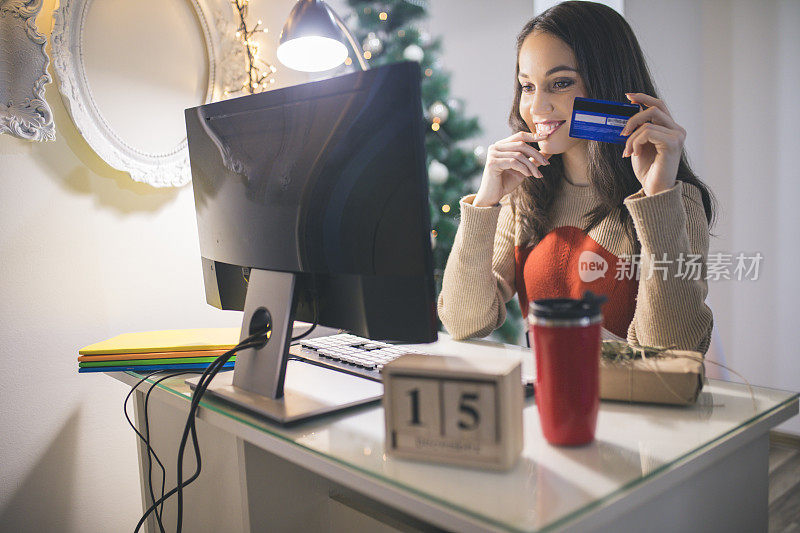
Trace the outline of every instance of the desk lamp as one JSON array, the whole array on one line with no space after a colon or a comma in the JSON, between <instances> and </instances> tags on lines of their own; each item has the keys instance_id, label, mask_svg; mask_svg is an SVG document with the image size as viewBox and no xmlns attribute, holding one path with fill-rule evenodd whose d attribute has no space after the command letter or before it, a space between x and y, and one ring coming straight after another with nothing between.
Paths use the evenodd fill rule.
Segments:
<instances>
[{"instance_id":1,"label":"desk lamp","mask_svg":"<svg viewBox=\"0 0 800 533\"><path fill-rule=\"evenodd\" d=\"M362 70L368 70L367 66L352 35L340 18L323 0L299 0L293 8L281 32L277 56L282 63L291 69L308 72L317 72L331 69L343 63L348 55L343 37L349 42Z\"/></svg>"}]
</instances>

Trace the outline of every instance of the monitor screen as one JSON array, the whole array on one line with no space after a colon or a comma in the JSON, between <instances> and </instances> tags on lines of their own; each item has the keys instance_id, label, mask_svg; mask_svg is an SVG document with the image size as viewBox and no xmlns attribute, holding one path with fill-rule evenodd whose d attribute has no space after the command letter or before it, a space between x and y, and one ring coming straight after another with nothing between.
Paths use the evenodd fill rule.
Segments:
<instances>
[{"instance_id":1,"label":"monitor screen","mask_svg":"<svg viewBox=\"0 0 800 533\"><path fill-rule=\"evenodd\" d=\"M407 62L206 105L186 110L187 131L207 301L223 309L243 309L251 268L296 274L294 318L347 330L369 338L421 342L435 341L437 327L430 236L429 208L419 64Z\"/></svg>"}]
</instances>

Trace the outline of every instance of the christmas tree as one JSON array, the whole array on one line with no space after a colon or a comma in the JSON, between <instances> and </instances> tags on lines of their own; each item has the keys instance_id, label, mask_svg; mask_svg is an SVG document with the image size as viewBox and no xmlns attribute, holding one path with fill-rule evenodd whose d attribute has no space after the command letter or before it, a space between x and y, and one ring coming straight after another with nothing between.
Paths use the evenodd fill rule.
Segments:
<instances>
[{"instance_id":1,"label":"christmas tree","mask_svg":"<svg viewBox=\"0 0 800 533\"><path fill-rule=\"evenodd\" d=\"M369 67L409 60L419 62L423 76L421 90L424 118L427 127L426 142L430 188L430 204L434 266L437 295L441 289L442 276L458 225L458 203L461 197L477 191L486 159L486 148L468 141L481 132L477 118L466 116L463 101L450 95L449 75L443 68L440 57L441 41L419 27L427 16L427 0L387 0L379 2L364 0L347 0L353 12L345 14L345 22L357 41L362 44L362 53ZM507 306L508 319L495 335L506 342L517 342L521 328L519 304L513 299ZM354 59L349 57L345 65L351 65Z\"/></svg>"}]
</instances>

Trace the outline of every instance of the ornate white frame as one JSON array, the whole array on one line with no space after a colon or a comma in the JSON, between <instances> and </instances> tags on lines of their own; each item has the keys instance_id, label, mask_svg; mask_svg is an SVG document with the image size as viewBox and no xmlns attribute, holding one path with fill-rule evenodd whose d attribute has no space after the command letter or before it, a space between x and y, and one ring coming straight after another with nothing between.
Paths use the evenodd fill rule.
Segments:
<instances>
[{"instance_id":1,"label":"ornate white frame","mask_svg":"<svg viewBox=\"0 0 800 533\"><path fill-rule=\"evenodd\" d=\"M0 37L0 58L16 57L16 62L0 61L0 133L9 133L23 139L34 141L48 141L55 140L55 129L51 110L44 97L45 90L44 86L53 80L47 72L49 58L45 50L46 36L38 32L34 21L42 6L42 0L0 0L0 27L5 28L13 27L12 31L3 31ZM27 63L24 69L12 68L23 62Z\"/></svg>"},{"instance_id":2,"label":"ornate white frame","mask_svg":"<svg viewBox=\"0 0 800 533\"><path fill-rule=\"evenodd\" d=\"M164 153L146 153L130 145L110 126L98 109L87 81L82 56L82 30L93 0L61 0L60 7L54 13L55 23L51 38L54 67L57 74L62 98L77 128L96 153L112 167L129 173L133 179L156 187L183 186L191 180L186 138ZM208 85L204 102L220 100L224 90L232 84L231 77L241 76L241 69L232 66L240 64L242 54L239 43L235 36L235 25L232 6L228 0L190 0L203 31L208 60Z\"/></svg>"}]
</instances>

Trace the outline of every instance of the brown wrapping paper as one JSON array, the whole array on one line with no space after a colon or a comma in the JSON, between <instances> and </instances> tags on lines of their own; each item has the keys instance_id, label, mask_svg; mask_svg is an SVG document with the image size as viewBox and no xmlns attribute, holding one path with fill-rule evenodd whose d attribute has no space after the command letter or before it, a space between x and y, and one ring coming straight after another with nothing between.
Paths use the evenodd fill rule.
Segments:
<instances>
[{"instance_id":1,"label":"brown wrapping paper","mask_svg":"<svg viewBox=\"0 0 800 533\"><path fill-rule=\"evenodd\" d=\"M704 365L700 362L702 355L697 352L681 350L667 350L659 356L653 356L642 359L612 361L601 357L600 374L600 399L679 405L691 405L695 403L704 383Z\"/></svg>"}]
</instances>

